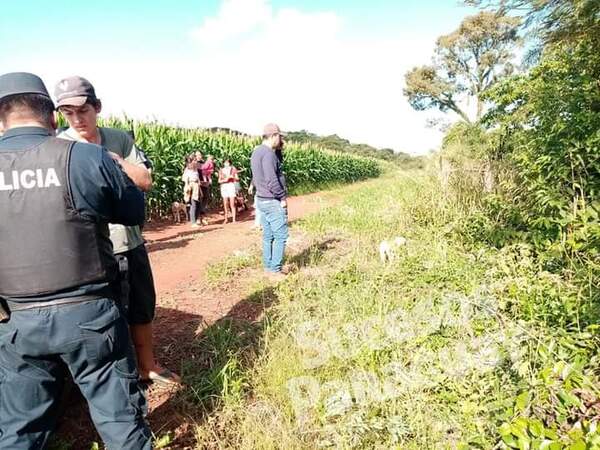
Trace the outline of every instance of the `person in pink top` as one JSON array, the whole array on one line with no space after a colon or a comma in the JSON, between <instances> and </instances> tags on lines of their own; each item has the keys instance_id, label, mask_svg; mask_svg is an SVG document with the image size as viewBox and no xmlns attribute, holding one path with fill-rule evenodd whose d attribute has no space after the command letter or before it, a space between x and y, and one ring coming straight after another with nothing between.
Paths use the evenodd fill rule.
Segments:
<instances>
[{"instance_id":1,"label":"person in pink top","mask_svg":"<svg viewBox=\"0 0 600 450\"><path fill-rule=\"evenodd\" d=\"M203 178L203 181L208 182L210 185L212 182L212 174L214 173L215 167L214 161L212 155L208 155L206 161L202 164L201 169L202 174Z\"/></svg>"},{"instance_id":2,"label":"person in pink top","mask_svg":"<svg viewBox=\"0 0 600 450\"><path fill-rule=\"evenodd\" d=\"M204 160L199 167L199 171L201 176L201 184L203 196L202 201L202 211L206 214L208 210L208 207L211 195L212 176L215 170L215 164L212 155L208 155L205 162Z\"/></svg>"}]
</instances>

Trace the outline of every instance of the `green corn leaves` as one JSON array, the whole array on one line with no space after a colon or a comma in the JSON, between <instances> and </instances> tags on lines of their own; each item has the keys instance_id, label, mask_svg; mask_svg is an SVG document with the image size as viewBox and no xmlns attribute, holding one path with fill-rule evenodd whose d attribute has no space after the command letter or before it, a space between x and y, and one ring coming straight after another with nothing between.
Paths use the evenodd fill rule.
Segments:
<instances>
[{"instance_id":1,"label":"green corn leaves","mask_svg":"<svg viewBox=\"0 0 600 450\"><path fill-rule=\"evenodd\" d=\"M171 127L157 123L146 123L112 118L104 121L101 125L133 131L135 135L136 144L143 149L154 165L153 175L154 185L147 198L149 216L161 216L169 211L171 203L182 198L182 187L180 178L184 168L185 157L198 149L205 156L210 154L214 157L218 168L226 158L231 159L234 166L239 169L244 169L240 174L240 181L243 188L247 188L251 179L250 158L253 148L261 142L258 138L221 131L215 132L202 129L188 129ZM315 191L331 184L350 183L380 175L382 169L379 162L369 158L333 152L306 144L287 143L284 152L284 170L290 193ZM216 175L212 186L214 198L218 198Z\"/></svg>"}]
</instances>

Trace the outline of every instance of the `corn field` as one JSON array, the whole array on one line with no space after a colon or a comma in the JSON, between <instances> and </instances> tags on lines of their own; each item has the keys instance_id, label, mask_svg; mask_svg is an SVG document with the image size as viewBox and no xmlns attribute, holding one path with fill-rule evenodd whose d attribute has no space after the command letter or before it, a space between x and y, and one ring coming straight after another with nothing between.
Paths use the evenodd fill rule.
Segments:
<instances>
[{"instance_id":1,"label":"corn field","mask_svg":"<svg viewBox=\"0 0 600 450\"><path fill-rule=\"evenodd\" d=\"M171 202L182 199L182 184L180 180L184 167L185 157L196 151L201 151L205 157L210 154L214 157L216 168L221 167L224 160L229 158L237 169L241 170L240 181L242 188L246 189L251 181L250 158L253 148L260 143L260 138L239 135L224 131L215 132L203 129L176 128L157 123L144 123L112 118L103 121L102 126L118 128L134 132L136 145L144 151L153 164L153 187L146 197L149 217L163 217L170 209ZM284 150L284 171L290 192L295 193L315 191L332 184L349 183L380 175L382 169L381 163L371 159L334 152L308 145L288 142ZM215 171L212 187L212 199L220 199Z\"/></svg>"}]
</instances>

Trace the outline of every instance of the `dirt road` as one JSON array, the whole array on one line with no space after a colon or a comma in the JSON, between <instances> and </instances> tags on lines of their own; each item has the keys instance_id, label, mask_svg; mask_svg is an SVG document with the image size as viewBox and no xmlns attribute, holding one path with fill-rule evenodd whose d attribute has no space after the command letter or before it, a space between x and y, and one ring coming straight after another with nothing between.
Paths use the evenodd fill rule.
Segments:
<instances>
[{"instance_id":1,"label":"dirt road","mask_svg":"<svg viewBox=\"0 0 600 450\"><path fill-rule=\"evenodd\" d=\"M160 362L173 370L180 371L184 361L192 356L194 341L209 326L225 316L253 320L258 312L247 309L242 303L245 291L238 286L225 292L208 288L204 274L209 265L237 252L246 250L260 243L261 234L251 229L253 218L249 212L242 214L237 223L222 224L223 216L216 212L208 215L209 225L194 229L188 223L176 224L169 222L149 223L144 231L153 271L157 295L157 307L154 328L155 351ZM173 433L174 441L168 448L178 449L185 448L193 441L193 420L175 400L176 392L158 388L152 388L148 390L149 420L153 431L158 437L168 431ZM100 441L91 423L87 409L79 395L74 394L63 417L60 421L58 436L60 440L71 444L73 450L88 450L91 441ZM290 221L294 221L319 210L327 205L321 193L290 198L288 208Z\"/></svg>"}]
</instances>

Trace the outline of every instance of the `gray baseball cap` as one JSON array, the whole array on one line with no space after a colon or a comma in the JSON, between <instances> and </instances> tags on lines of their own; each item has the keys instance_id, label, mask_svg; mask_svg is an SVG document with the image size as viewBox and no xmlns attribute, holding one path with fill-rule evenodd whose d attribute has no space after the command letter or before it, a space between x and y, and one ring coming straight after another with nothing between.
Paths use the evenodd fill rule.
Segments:
<instances>
[{"instance_id":1,"label":"gray baseball cap","mask_svg":"<svg viewBox=\"0 0 600 450\"><path fill-rule=\"evenodd\" d=\"M50 96L41 78L33 74L25 72L14 72L12 73L7 73L0 76L0 101L10 96L22 94L37 94L45 96L50 100Z\"/></svg>"},{"instance_id":2,"label":"gray baseball cap","mask_svg":"<svg viewBox=\"0 0 600 450\"><path fill-rule=\"evenodd\" d=\"M89 98L94 100L97 98L93 85L85 78L78 76L73 76L71 77L65 78L58 82L55 88L55 95L57 103L57 107L66 106L82 106Z\"/></svg>"},{"instance_id":3,"label":"gray baseball cap","mask_svg":"<svg viewBox=\"0 0 600 450\"><path fill-rule=\"evenodd\" d=\"M284 137L286 136L286 133L283 133L278 125L274 123L270 123L266 125L265 125L263 129L263 136L269 137L270 136L278 134Z\"/></svg>"}]
</instances>

